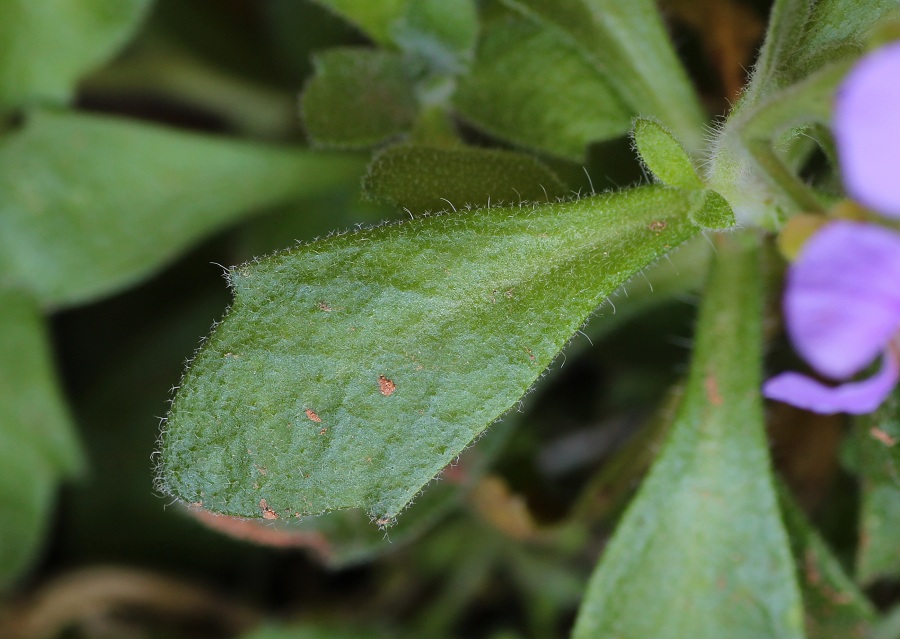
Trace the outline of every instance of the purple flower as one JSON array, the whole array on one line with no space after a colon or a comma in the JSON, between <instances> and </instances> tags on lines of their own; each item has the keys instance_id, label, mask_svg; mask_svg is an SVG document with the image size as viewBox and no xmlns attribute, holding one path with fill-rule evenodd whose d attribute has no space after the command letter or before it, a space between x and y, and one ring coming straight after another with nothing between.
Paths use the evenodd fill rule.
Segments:
<instances>
[{"instance_id":1,"label":"purple flower","mask_svg":"<svg viewBox=\"0 0 900 639\"><path fill-rule=\"evenodd\" d=\"M837 93L833 119L833 130L845 186L848 194L855 200L887 216L900 217L900 172L897 167L900 162L900 41L881 48L862 59L847 76Z\"/></svg>"},{"instance_id":2,"label":"purple flower","mask_svg":"<svg viewBox=\"0 0 900 639\"><path fill-rule=\"evenodd\" d=\"M798 353L821 375L834 379L848 379L882 356L880 371L865 380L830 386L794 372L784 373L768 381L762 389L765 396L821 413L847 412L857 414L871 412L888 396L900 376L900 234L873 224L839 221L828 224L809 239L787 275L784 308L787 330ZM868 55L850 72L837 93L833 128L842 174L848 194L862 204L888 216L900 218L900 43L893 44Z\"/></svg>"},{"instance_id":3,"label":"purple flower","mask_svg":"<svg viewBox=\"0 0 900 639\"><path fill-rule=\"evenodd\" d=\"M871 224L839 221L827 225L809 240L787 275L784 308L788 333L798 353L817 371L828 378L844 379L856 374L883 354L882 370L866 380L833 387L796 373L784 373L768 381L762 390L765 396L821 413L849 412L858 414L872 411L882 402L896 384L900 375L895 337L900 329L900 235Z\"/></svg>"}]
</instances>

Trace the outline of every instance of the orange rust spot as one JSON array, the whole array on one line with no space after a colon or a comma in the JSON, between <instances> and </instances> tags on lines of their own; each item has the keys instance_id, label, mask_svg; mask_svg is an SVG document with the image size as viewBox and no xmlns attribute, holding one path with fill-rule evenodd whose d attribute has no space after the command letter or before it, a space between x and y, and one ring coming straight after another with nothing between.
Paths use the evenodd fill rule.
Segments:
<instances>
[{"instance_id":1,"label":"orange rust spot","mask_svg":"<svg viewBox=\"0 0 900 639\"><path fill-rule=\"evenodd\" d=\"M306 416L312 421L318 423L322 421L317 413L311 409L306 409L305 412Z\"/></svg>"},{"instance_id":2,"label":"orange rust spot","mask_svg":"<svg viewBox=\"0 0 900 639\"><path fill-rule=\"evenodd\" d=\"M280 518L277 513L270 507L265 499L260 499L259 506L262 512L263 519L272 520Z\"/></svg>"},{"instance_id":3,"label":"orange rust spot","mask_svg":"<svg viewBox=\"0 0 900 639\"><path fill-rule=\"evenodd\" d=\"M319 301L317 305L319 309L325 312L330 312L333 310L331 306L326 302L323 301Z\"/></svg>"},{"instance_id":4,"label":"orange rust spot","mask_svg":"<svg viewBox=\"0 0 900 639\"><path fill-rule=\"evenodd\" d=\"M257 469L260 475L267 476L268 472L266 467L261 466L257 466Z\"/></svg>"},{"instance_id":5,"label":"orange rust spot","mask_svg":"<svg viewBox=\"0 0 900 639\"><path fill-rule=\"evenodd\" d=\"M872 427L869 432L872 437L881 443L888 447L892 447L897 444L898 440L881 429L877 427Z\"/></svg>"},{"instance_id":6,"label":"orange rust spot","mask_svg":"<svg viewBox=\"0 0 900 639\"><path fill-rule=\"evenodd\" d=\"M383 375L379 375L378 380L379 388L382 395L386 396L390 396L396 389L396 384L391 380L387 378Z\"/></svg>"},{"instance_id":7,"label":"orange rust spot","mask_svg":"<svg viewBox=\"0 0 900 639\"><path fill-rule=\"evenodd\" d=\"M657 220L649 223L649 229L654 232L659 233L664 230L667 226L667 222L663 220Z\"/></svg>"},{"instance_id":8,"label":"orange rust spot","mask_svg":"<svg viewBox=\"0 0 900 639\"><path fill-rule=\"evenodd\" d=\"M324 427L320 429L319 434L319 435L323 435L326 434L327 430L328 429Z\"/></svg>"},{"instance_id":9,"label":"orange rust spot","mask_svg":"<svg viewBox=\"0 0 900 639\"><path fill-rule=\"evenodd\" d=\"M717 381L714 375L710 374L705 377L704 384L708 401L714 406L719 406L724 402L719 392Z\"/></svg>"}]
</instances>

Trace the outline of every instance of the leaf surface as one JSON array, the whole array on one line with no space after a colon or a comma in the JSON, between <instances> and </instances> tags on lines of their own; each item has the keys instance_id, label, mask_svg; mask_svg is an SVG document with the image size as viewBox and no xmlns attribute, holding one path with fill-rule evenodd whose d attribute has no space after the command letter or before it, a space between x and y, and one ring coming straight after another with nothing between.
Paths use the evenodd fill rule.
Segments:
<instances>
[{"instance_id":1,"label":"leaf surface","mask_svg":"<svg viewBox=\"0 0 900 639\"><path fill-rule=\"evenodd\" d=\"M0 587L7 585L27 567L40 547L58 479L78 473L83 465L82 452L53 370L48 339L40 309L34 300L24 293L0 287Z\"/></svg>"},{"instance_id":2,"label":"leaf surface","mask_svg":"<svg viewBox=\"0 0 900 639\"><path fill-rule=\"evenodd\" d=\"M198 240L251 213L295 197L323 192L346 184L362 172L361 160L202 136L121 120L81 115L43 112L32 115L23 129L0 138L0 273L35 294L45 307L66 306L98 298L149 275Z\"/></svg>"},{"instance_id":3,"label":"leaf surface","mask_svg":"<svg viewBox=\"0 0 900 639\"><path fill-rule=\"evenodd\" d=\"M784 488L779 493L783 517L790 539L804 602L807 639L828 639L867 638L877 615L873 606L844 571L840 562Z\"/></svg>"},{"instance_id":4,"label":"leaf surface","mask_svg":"<svg viewBox=\"0 0 900 639\"><path fill-rule=\"evenodd\" d=\"M316 145L339 148L363 148L377 144L407 131L412 125L419 111L414 85L401 55L393 52L366 48L335 48L318 54L315 58L315 75L304 91L301 102L301 110L306 131Z\"/></svg>"},{"instance_id":5,"label":"leaf surface","mask_svg":"<svg viewBox=\"0 0 900 639\"><path fill-rule=\"evenodd\" d=\"M408 5L405 14L393 26L391 30L393 39L404 51L416 53L429 62L433 70L441 72L459 72L470 59L476 43L479 25L477 9L473 0L416 0Z\"/></svg>"},{"instance_id":6,"label":"leaf surface","mask_svg":"<svg viewBox=\"0 0 900 639\"><path fill-rule=\"evenodd\" d=\"M314 0L319 4L331 10L356 26L369 36L377 43L384 45L391 43L391 33L392 25L403 16L411 0L383 0L363 2L356 0Z\"/></svg>"},{"instance_id":7,"label":"leaf surface","mask_svg":"<svg viewBox=\"0 0 900 639\"><path fill-rule=\"evenodd\" d=\"M621 639L670 638L799 639L802 635L801 603L788 542L778 511L764 431L760 386L761 314L760 266L754 236L720 237L719 249L700 314L693 360L684 396L661 454L607 546L587 590L573 635L575 639L614 637Z\"/></svg>"},{"instance_id":8,"label":"leaf surface","mask_svg":"<svg viewBox=\"0 0 900 639\"><path fill-rule=\"evenodd\" d=\"M860 542L856 562L857 580L866 585L880 578L900 578L900 548L897 533L900 528L900 396L895 391L876 412L859 419L857 434L860 459L859 470L861 478Z\"/></svg>"},{"instance_id":9,"label":"leaf surface","mask_svg":"<svg viewBox=\"0 0 900 639\"><path fill-rule=\"evenodd\" d=\"M363 181L364 190L371 196L407 210L415 214L470 206L479 207L495 204L554 200L566 193L566 189L555 174L532 156L505 151L461 147L448 149L409 145L391 147L376 157Z\"/></svg>"},{"instance_id":10,"label":"leaf surface","mask_svg":"<svg viewBox=\"0 0 900 639\"><path fill-rule=\"evenodd\" d=\"M689 189L703 189L703 185L690 158L672 133L658 121L647 118L637 118L634 124L633 137L642 161L649 171L661 182L668 185Z\"/></svg>"},{"instance_id":11,"label":"leaf surface","mask_svg":"<svg viewBox=\"0 0 900 639\"><path fill-rule=\"evenodd\" d=\"M454 100L455 105L465 118L489 133L521 145L577 161L582 160L588 143L619 137L625 134L631 126L632 111L604 77L581 56L577 49L553 31L520 19L492 23L486 27L471 72L461 78Z\"/></svg>"},{"instance_id":12,"label":"leaf surface","mask_svg":"<svg viewBox=\"0 0 900 639\"><path fill-rule=\"evenodd\" d=\"M592 66L613 88L633 113L657 118L668 127L693 151L701 146L706 117L689 80L672 46L654 0L504 0L505 4L518 10L538 23L554 30L575 46Z\"/></svg>"},{"instance_id":13,"label":"leaf surface","mask_svg":"<svg viewBox=\"0 0 900 639\"><path fill-rule=\"evenodd\" d=\"M169 417L163 441L162 485L175 496L213 511L248 517L285 517L360 507L383 524L391 521L428 482L505 411L531 386L593 310L626 279L700 230L689 217L703 210L707 194L650 186L626 192L539 207L505 208L429 217L328 239L231 270L235 301L225 320L209 338L186 375ZM728 226L731 218L726 214L717 225Z\"/></svg>"},{"instance_id":14,"label":"leaf surface","mask_svg":"<svg viewBox=\"0 0 900 639\"><path fill-rule=\"evenodd\" d=\"M4 0L0 5L0 110L43 102L65 103L70 99L77 80L117 51L137 27L150 4L150 0L65 0Z\"/></svg>"}]
</instances>

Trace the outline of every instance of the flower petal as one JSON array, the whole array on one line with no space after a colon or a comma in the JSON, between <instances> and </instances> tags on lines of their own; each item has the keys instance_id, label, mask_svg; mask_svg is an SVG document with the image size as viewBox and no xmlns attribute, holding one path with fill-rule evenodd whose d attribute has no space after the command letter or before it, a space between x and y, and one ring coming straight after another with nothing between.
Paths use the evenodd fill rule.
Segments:
<instances>
[{"instance_id":1,"label":"flower petal","mask_svg":"<svg viewBox=\"0 0 900 639\"><path fill-rule=\"evenodd\" d=\"M788 274L784 302L787 330L798 353L820 373L834 379L850 377L874 360L900 328L900 235L879 226L854 222L838 221L826 225L807 242Z\"/></svg>"},{"instance_id":2,"label":"flower petal","mask_svg":"<svg viewBox=\"0 0 900 639\"><path fill-rule=\"evenodd\" d=\"M784 373L769 380L763 385L763 395L768 398L780 401L821 414L831 414L841 412L860 414L872 412L882 403L891 392L900 377L900 365L892 351L887 350L881 369L873 376L862 381L846 383L835 387L827 386L811 378L792 372Z\"/></svg>"},{"instance_id":3,"label":"flower petal","mask_svg":"<svg viewBox=\"0 0 900 639\"><path fill-rule=\"evenodd\" d=\"M837 93L833 119L833 130L844 181L848 194L861 203L885 215L900 217L900 116L900 43L894 43L867 55L849 73Z\"/></svg>"}]
</instances>

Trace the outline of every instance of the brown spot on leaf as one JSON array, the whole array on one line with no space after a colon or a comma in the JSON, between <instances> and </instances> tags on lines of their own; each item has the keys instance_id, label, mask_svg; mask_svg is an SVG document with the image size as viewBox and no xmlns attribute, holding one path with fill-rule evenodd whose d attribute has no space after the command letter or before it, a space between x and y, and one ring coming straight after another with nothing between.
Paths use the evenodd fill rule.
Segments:
<instances>
[{"instance_id":1,"label":"brown spot on leaf","mask_svg":"<svg viewBox=\"0 0 900 639\"><path fill-rule=\"evenodd\" d=\"M704 383L706 393L708 401L714 406L722 406L723 400L719 392L717 381L714 375L711 374L706 376Z\"/></svg>"},{"instance_id":2,"label":"brown spot on leaf","mask_svg":"<svg viewBox=\"0 0 900 639\"><path fill-rule=\"evenodd\" d=\"M897 444L897 439L891 436L883 430L877 427L872 427L869 432L872 437L881 443L888 447L892 447Z\"/></svg>"},{"instance_id":3,"label":"brown spot on leaf","mask_svg":"<svg viewBox=\"0 0 900 639\"><path fill-rule=\"evenodd\" d=\"M320 429L319 434L319 435L323 435L326 434L327 430L328 429L324 427Z\"/></svg>"},{"instance_id":4,"label":"brown spot on leaf","mask_svg":"<svg viewBox=\"0 0 900 639\"><path fill-rule=\"evenodd\" d=\"M260 475L267 476L268 472L266 467L261 466L257 466L257 469Z\"/></svg>"},{"instance_id":5,"label":"brown spot on leaf","mask_svg":"<svg viewBox=\"0 0 900 639\"><path fill-rule=\"evenodd\" d=\"M377 519L375 523L382 528L389 526L393 523L393 519L389 517L384 517Z\"/></svg>"},{"instance_id":6,"label":"brown spot on leaf","mask_svg":"<svg viewBox=\"0 0 900 639\"><path fill-rule=\"evenodd\" d=\"M326 312L330 312L333 310L331 306L326 302L323 301L319 301L317 305L320 310Z\"/></svg>"},{"instance_id":7,"label":"brown spot on leaf","mask_svg":"<svg viewBox=\"0 0 900 639\"><path fill-rule=\"evenodd\" d=\"M663 220L657 220L649 223L649 229L655 233L659 233L667 228L667 223Z\"/></svg>"},{"instance_id":8,"label":"brown spot on leaf","mask_svg":"<svg viewBox=\"0 0 900 639\"><path fill-rule=\"evenodd\" d=\"M391 380L387 378L383 375L379 375L378 380L379 388L382 395L386 396L390 396L396 389L396 384Z\"/></svg>"},{"instance_id":9,"label":"brown spot on leaf","mask_svg":"<svg viewBox=\"0 0 900 639\"><path fill-rule=\"evenodd\" d=\"M262 512L263 519L272 520L280 518L277 513L270 507L265 499L261 499L259 502L259 507Z\"/></svg>"},{"instance_id":10,"label":"brown spot on leaf","mask_svg":"<svg viewBox=\"0 0 900 639\"><path fill-rule=\"evenodd\" d=\"M316 423L320 423L322 421L320 417L316 412L311 409L306 409L305 412L306 416L312 421Z\"/></svg>"}]
</instances>

